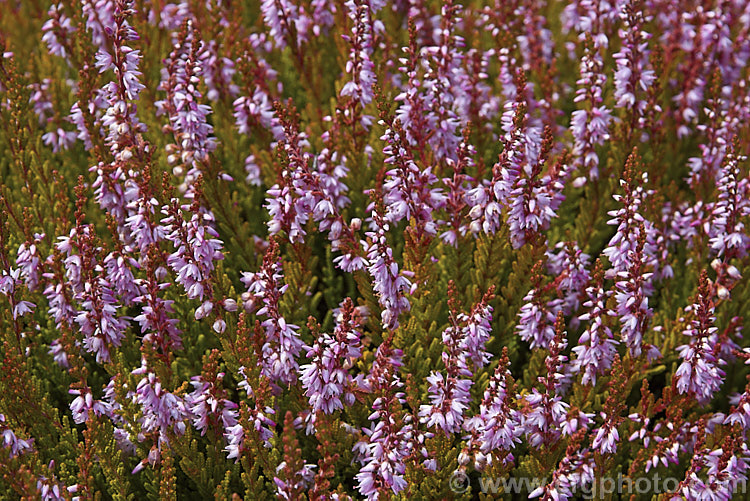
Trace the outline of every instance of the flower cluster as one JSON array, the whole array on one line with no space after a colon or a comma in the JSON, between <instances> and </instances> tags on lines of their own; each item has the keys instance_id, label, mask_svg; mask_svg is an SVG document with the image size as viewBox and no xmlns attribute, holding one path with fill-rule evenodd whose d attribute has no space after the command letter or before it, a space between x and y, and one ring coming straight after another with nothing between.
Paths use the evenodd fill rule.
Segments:
<instances>
[{"instance_id":1,"label":"flower cluster","mask_svg":"<svg viewBox=\"0 0 750 501\"><path fill-rule=\"evenodd\" d=\"M470 390L473 383L470 378L473 374L472 369L481 369L490 358L484 349L489 336L492 308L487 304L491 297L491 291L472 310L471 315L451 311L451 325L442 333L442 340L447 349L441 355L448 376L433 371L427 378L429 385L430 404L423 404L418 412L428 428L436 427L441 429L447 434L456 433L461 429L465 413L471 402ZM452 298L451 303L456 303ZM452 310L456 306L452 304ZM452 283L448 286L453 287Z\"/></svg>"},{"instance_id":2,"label":"flower cluster","mask_svg":"<svg viewBox=\"0 0 750 501\"><path fill-rule=\"evenodd\" d=\"M265 332L265 341L262 349L264 374L272 380L285 384L290 384L296 380L299 368L297 360L305 345L297 333L298 326L288 323L279 311L279 303L283 294L287 291L289 285L280 283L283 278L280 268L278 244L272 239L263 259L263 264L259 272L254 273L244 272L241 280L246 285L248 298L244 306L246 311L254 311L257 316L265 318L261 324Z\"/></svg>"},{"instance_id":3,"label":"flower cluster","mask_svg":"<svg viewBox=\"0 0 750 501\"><path fill-rule=\"evenodd\" d=\"M10 449L5 451L11 458L28 451L32 450L32 443L27 440L20 439L6 423L5 415L0 414L0 429L2 430L3 446L4 449Z\"/></svg>"},{"instance_id":4,"label":"flower cluster","mask_svg":"<svg viewBox=\"0 0 750 501\"><path fill-rule=\"evenodd\" d=\"M20 0L3 3L0 29L0 498L53 500L102 499L473 499L501 481L505 497L573 501L621 475L639 496L694 500L742 498L750 467L750 347L745 324L750 294L750 13L746 0L592 0L481 2L394 0L250 0L246 1ZM640 492L644 479L669 478L652 492Z\"/></svg>"},{"instance_id":5,"label":"flower cluster","mask_svg":"<svg viewBox=\"0 0 750 501\"><path fill-rule=\"evenodd\" d=\"M200 53L204 51L200 37L191 20L187 20L163 71L160 89L167 93L166 99L155 103L157 114L166 114L169 119L169 129L177 142L167 146L169 152L168 163L176 165L174 169L179 173L186 167L186 182L190 187L200 175L200 165L206 163L208 154L216 148L215 140L212 136L213 128L208 122L207 117L211 110L208 105L200 103L202 95L197 89L203 72Z\"/></svg>"},{"instance_id":6,"label":"flower cluster","mask_svg":"<svg viewBox=\"0 0 750 501\"><path fill-rule=\"evenodd\" d=\"M717 357L721 343L717 335L718 328L713 325L715 321L711 287L705 270L701 276L701 281L696 303L691 306L690 311L695 317L691 322L691 326L684 334L691 337L690 344L679 346L677 350L682 361L675 373L677 380L677 388L680 393L689 393L696 396L698 402L705 403L713 397L721 386L723 381L724 373L718 366L725 361Z\"/></svg>"},{"instance_id":7,"label":"flower cluster","mask_svg":"<svg viewBox=\"0 0 750 501\"><path fill-rule=\"evenodd\" d=\"M343 304L339 320L333 334L322 333L308 352L307 357L312 359L311 363L300 367L300 379L306 395L309 399L311 415L311 422L314 422L315 414L319 412L330 414L337 410L343 409L344 404L353 405L355 397L354 390L354 382L351 375L347 370L361 355L360 336L354 318L354 306L350 298L346 298Z\"/></svg>"}]
</instances>

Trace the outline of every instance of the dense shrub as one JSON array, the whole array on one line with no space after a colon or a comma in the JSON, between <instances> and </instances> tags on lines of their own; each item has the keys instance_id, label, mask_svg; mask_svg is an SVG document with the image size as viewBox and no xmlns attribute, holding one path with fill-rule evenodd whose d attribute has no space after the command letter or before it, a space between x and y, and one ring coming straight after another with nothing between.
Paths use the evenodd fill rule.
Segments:
<instances>
[{"instance_id":1,"label":"dense shrub","mask_svg":"<svg viewBox=\"0 0 750 501\"><path fill-rule=\"evenodd\" d=\"M750 425L749 347L742 334L748 302L748 196L750 8L745 0L497 1L493 4L393 0L297 0L156 2L145 0L21 0L0 6L0 343L0 496L4 499L434 499L529 496L557 500L588 498L726 499L744 496L750 451L745 443Z\"/></svg>"}]
</instances>

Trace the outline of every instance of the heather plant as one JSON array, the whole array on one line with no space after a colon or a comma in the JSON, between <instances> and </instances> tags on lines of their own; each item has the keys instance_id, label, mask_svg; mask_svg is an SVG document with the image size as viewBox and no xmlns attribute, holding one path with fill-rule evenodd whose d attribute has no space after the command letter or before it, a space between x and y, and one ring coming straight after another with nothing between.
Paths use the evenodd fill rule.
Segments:
<instances>
[{"instance_id":1,"label":"heather plant","mask_svg":"<svg viewBox=\"0 0 750 501\"><path fill-rule=\"evenodd\" d=\"M745 499L750 458L750 345L743 336L750 269L750 5L744 0L497 0L493 3L413 0L295 0L154 2L147 0L21 0L0 6L0 498L29 500L300 499Z\"/></svg>"}]
</instances>

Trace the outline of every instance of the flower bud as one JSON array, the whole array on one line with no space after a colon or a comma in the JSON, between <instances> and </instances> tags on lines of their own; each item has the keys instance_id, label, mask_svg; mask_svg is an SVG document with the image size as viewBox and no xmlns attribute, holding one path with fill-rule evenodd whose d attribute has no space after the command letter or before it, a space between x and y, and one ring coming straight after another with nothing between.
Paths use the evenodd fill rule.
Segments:
<instances>
[{"instance_id":1,"label":"flower bud","mask_svg":"<svg viewBox=\"0 0 750 501\"><path fill-rule=\"evenodd\" d=\"M214 331L220 334L222 334L226 329L226 323L223 319L219 319L214 322L213 326L212 326Z\"/></svg>"}]
</instances>

